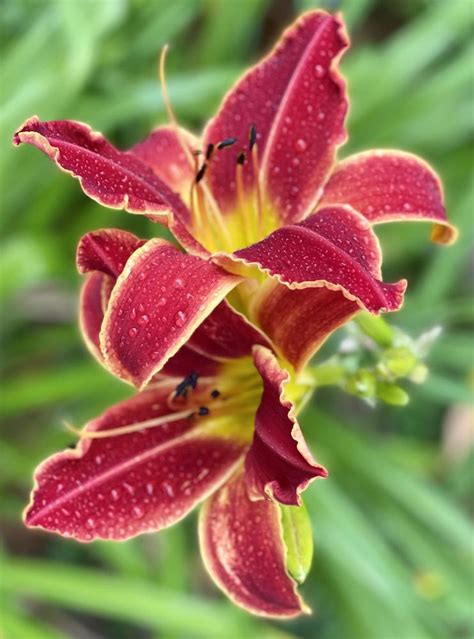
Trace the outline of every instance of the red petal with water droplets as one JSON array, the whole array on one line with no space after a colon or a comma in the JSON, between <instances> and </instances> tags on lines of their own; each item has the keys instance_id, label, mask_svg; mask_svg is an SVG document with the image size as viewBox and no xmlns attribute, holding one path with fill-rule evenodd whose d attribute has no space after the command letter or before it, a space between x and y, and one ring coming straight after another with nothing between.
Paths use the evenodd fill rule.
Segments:
<instances>
[{"instance_id":1,"label":"red petal with water droplets","mask_svg":"<svg viewBox=\"0 0 474 639\"><path fill-rule=\"evenodd\" d=\"M108 366L117 376L142 388L185 343L196 329L240 280L209 261L182 253L169 243L159 238L148 242L130 257L113 290L104 320L101 335L101 348Z\"/></svg>"},{"instance_id":2,"label":"red petal with water droplets","mask_svg":"<svg viewBox=\"0 0 474 639\"><path fill-rule=\"evenodd\" d=\"M251 501L248 497L242 472L228 482L205 503L200 513L199 532L201 552L205 566L214 581L234 603L255 614L270 617L291 618L310 611L297 593L296 583L285 571L286 550L282 538L279 507L276 503L267 500Z\"/></svg>"},{"instance_id":3,"label":"red petal with water droplets","mask_svg":"<svg viewBox=\"0 0 474 639\"><path fill-rule=\"evenodd\" d=\"M79 322L84 341L89 350L98 361L103 364L103 357L100 348L99 336L106 307L112 289L115 281L112 277L100 272L93 272L88 275L86 280L82 287L79 306Z\"/></svg>"},{"instance_id":4,"label":"red petal with water droplets","mask_svg":"<svg viewBox=\"0 0 474 639\"><path fill-rule=\"evenodd\" d=\"M300 495L310 482L319 477L327 477L327 470L315 462L307 446L300 428L296 420L294 406L284 395L284 385L289 381L289 374L280 368L276 359L270 351L257 345L254 349L254 363L263 380L263 392L260 404L256 414L254 438L245 460L245 479L249 495L253 499L272 498L286 505L301 505Z\"/></svg>"},{"instance_id":5,"label":"red petal with water droplets","mask_svg":"<svg viewBox=\"0 0 474 639\"><path fill-rule=\"evenodd\" d=\"M159 178L182 197L183 201L188 202L191 185L195 177L195 164L192 159L191 154L200 147L200 143L195 136L181 128L176 129L170 126L160 126L151 133L148 137L131 148L129 152L140 158L146 165L150 167ZM189 157L185 153L183 146L188 149Z\"/></svg>"},{"instance_id":6,"label":"red petal with water droplets","mask_svg":"<svg viewBox=\"0 0 474 639\"><path fill-rule=\"evenodd\" d=\"M247 147L250 125L256 124L258 155L263 166L263 181L284 220L298 220L314 199L333 162L336 146L344 141L346 136L343 123L347 107L344 84L336 69L337 60L348 42L341 20L322 11L317 11L306 14L285 32L273 51L242 77L226 96L217 115L209 124L204 133L205 144L236 136L237 144L214 155L208 171L208 178L215 196L223 209L232 208L236 202L235 174L236 170L236 152ZM252 162L248 161L244 166L244 183L250 188L254 182ZM324 111L324 120L319 119ZM291 211L286 208L291 203Z\"/></svg>"},{"instance_id":7,"label":"red petal with water droplets","mask_svg":"<svg viewBox=\"0 0 474 639\"><path fill-rule=\"evenodd\" d=\"M116 279L122 271L125 264L134 251L144 244L147 240L141 240L131 233L118 229L102 229L90 232L84 235L79 241L76 253L76 262L79 273L86 273L92 271L98 271L111 276Z\"/></svg>"},{"instance_id":8,"label":"red petal with water droplets","mask_svg":"<svg viewBox=\"0 0 474 639\"><path fill-rule=\"evenodd\" d=\"M194 333L188 343L194 349L208 356L219 359L231 359L250 355L255 344L270 346L269 342L260 330L254 326L240 313L234 309L225 299L216 308L204 321Z\"/></svg>"},{"instance_id":9,"label":"red petal with water droplets","mask_svg":"<svg viewBox=\"0 0 474 639\"><path fill-rule=\"evenodd\" d=\"M83 541L90 541L95 538L123 540L144 532L155 531L179 521L197 504L218 488L234 470L242 455L242 445L222 438L201 420L187 418L134 432L102 439L82 439L76 450L68 450L52 456L39 466L35 474L35 487L25 517L26 525L38 527ZM104 414L87 425L87 431L104 431L131 424L149 421L170 413L167 403L168 396L175 389L171 383L143 392L108 409Z\"/></svg>"},{"instance_id":10,"label":"red petal with water droplets","mask_svg":"<svg viewBox=\"0 0 474 639\"><path fill-rule=\"evenodd\" d=\"M191 221L190 212L178 195L156 175L152 168L144 163L136 153L118 150L99 133L93 131L85 124L73 121L57 121L41 122L35 115L24 123L13 139L14 144L28 143L40 149L54 161L59 168L75 177L79 180L83 190L87 195L104 206L119 209L124 209L131 213L145 215L154 221L168 224L177 238L187 249L204 256L208 253L190 234L187 229Z\"/></svg>"},{"instance_id":11,"label":"red petal with water droplets","mask_svg":"<svg viewBox=\"0 0 474 639\"><path fill-rule=\"evenodd\" d=\"M288 225L277 230L262 241L232 254L217 254L212 258L228 270L245 275L257 275L261 270L292 289L323 287L342 292L348 299L354 301L362 308L374 313L398 310L402 303L407 281L403 280L395 284L387 284L380 281L380 252L377 241L367 220L349 207L335 206L323 209L299 224Z\"/></svg>"},{"instance_id":12,"label":"red petal with water droplets","mask_svg":"<svg viewBox=\"0 0 474 639\"><path fill-rule=\"evenodd\" d=\"M80 323L85 341L89 349L102 364L106 365L100 349L100 341L99 336L104 315L106 311L111 293L116 281L128 259L136 249L144 245L147 241L138 239L135 235L118 229L103 229L88 233L81 238L77 251L77 260L78 270L83 273L92 272L82 290L80 306ZM219 369L218 363L184 345L167 363L160 372L160 376L185 377L195 370L202 376L213 376Z\"/></svg>"},{"instance_id":13,"label":"red petal with water droplets","mask_svg":"<svg viewBox=\"0 0 474 639\"><path fill-rule=\"evenodd\" d=\"M433 241L445 244L453 243L457 236L457 230L447 220L441 183L435 172L426 162L414 155L398 151L386 150L382 151L369 151L351 156L337 165L329 181L325 187L320 206L335 204L348 204L360 212L374 224L395 221L430 221L434 223L432 234Z\"/></svg>"},{"instance_id":14,"label":"red petal with water droplets","mask_svg":"<svg viewBox=\"0 0 474 639\"><path fill-rule=\"evenodd\" d=\"M336 329L348 322L360 309L357 303L346 298L342 292L323 288L309 288L298 290L293 290L279 283L269 282L262 290L261 296L255 301L256 315L255 319L262 329L271 339L279 353L292 364L297 371L302 370L306 364L316 351Z\"/></svg>"}]
</instances>

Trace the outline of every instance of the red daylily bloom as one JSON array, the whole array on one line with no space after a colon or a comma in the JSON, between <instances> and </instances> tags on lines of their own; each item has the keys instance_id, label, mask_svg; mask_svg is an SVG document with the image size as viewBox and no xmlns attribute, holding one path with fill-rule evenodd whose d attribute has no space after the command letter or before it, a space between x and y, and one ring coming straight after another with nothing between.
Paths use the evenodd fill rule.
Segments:
<instances>
[{"instance_id":1,"label":"red daylily bloom","mask_svg":"<svg viewBox=\"0 0 474 639\"><path fill-rule=\"evenodd\" d=\"M202 555L212 576L234 601L254 612L272 616L293 616L305 609L287 569L279 508L300 503L299 493L314 479L327 473L310 455L296 421L295 410L308 390L302 372L306 363L328 336L362 309L377 314L400 309L407 282L383 283L380 246L371 226L393 220L428 220L434 223L432 238L444 244L454 240L456 232L446 219L441 186L433 170L413 155L394 151L371 151L336 162L337 149L346 139L344 121L348 106L344 81L337 68L348 41L341 19L319 11L306 14L287 30L276 48L237 82L199 140L176 125L159 127L145 140L123 152L79 122L28 120L15 135L14 144L29 143L41 149L63 170L78 178L85 193L105 206L123 209L166 224L187 253L160 239L145 241L118 229L91 232L80 240L76 264L86 278L81 297L81 326L90 351L109 371L141 390L136 396L111 408L86 426L77 449L53 456L38 469L32 501L26 513L26 523L86 541L94 538L121 539L171 525L205 499L200 525ZM296 374L284 390L289 378L280 363Z\"/></svg>"},{"instance_id":2,"label":"red daylily bloom","mask_svg":"<svg viewBox=\"0 0 474 639\"><path fill-rule=\"evenodd\" d=\"M99 539L122 540L144 532L155 531L181 520L195 505L205 501L200 523L201 546L207 567L217 583L234 601L259 614L275 616L294 616L307 609L296 591L296 582L287 572L279 505L299 505L301 492L313 480L328 473L312 459L295 418L295 407L309 387L293 384L287 393L288 373L281 369L265 336L223 300L141 393L108 409L104 414L85 426L77 449L60 452L44 462L36 472L36 485L25 515L26 523L82 541ZM88 272L81 299L81 322L89 347L99 361L108 356L107 348L100 350L100 333L105 317L121 313L116 291L126 286L126 297L134 293L120 279L147 286L146 281L133 273L134 265L146 265L149 252L160 261L163 271L156 283L167 282L165 275L173 276L174 259L189 277L197 259L181 253L164 241L143 243L131 234L116 229L87 234L78 245L78 266L83 271ZM152 341L159 327L151 312L149 317L131 302L122 309L129 319L109 320L128 331L133 324L152 327ZM198 259L199 275L211 291L217 266ZM164 313L161 317L165 332L172 333ZM198 279L193 290L199 295ZM133 370L136 363L129 363L128 370Z\"/></svg>"},{"instance_id":3,"label":"red daylily bloom","mask_svg":"<svg viewBox=\"0 0 474 639\"><path fill-rule=\"evenodd\" d=\"M226 96L216 116L208 124L200 140L177 126L158 127L150 136L127 151L119 151L101 135L74 121L41 122L35 117L26 122L15 135L14 144L25 142L37 146L53 159L60 168L78 178L85 193L103 205L127 210L166 224L189 253L206 261L208 271L212 262L244 279L232 301L270 336L278 352L298 370L327 335L362 308L374 313L397 310L402 303L405 281L393 285L381 283L379 247L369 228L374 224L396 220L433 221L433 240L445 243L453 241L457 231L447 222L440 183L432 169L416 156L396 151L370 151L336 162L337 149L347 139L344 122L348 106L345 83L338 70L339 59L349 43L341 18L319 10L305 14L285 33L273 52L244 75ZM125 338L117 333L108 343L108 358L114 371L128 380L145 381L163 365L162 351L148 349L146 371L128 370L128 362L113 340ZM286 309L282 322L278 309ZM308 329L308 311L313 321ZM202 148L200 157L192 153Z\"/></svg>"}]
</instances>

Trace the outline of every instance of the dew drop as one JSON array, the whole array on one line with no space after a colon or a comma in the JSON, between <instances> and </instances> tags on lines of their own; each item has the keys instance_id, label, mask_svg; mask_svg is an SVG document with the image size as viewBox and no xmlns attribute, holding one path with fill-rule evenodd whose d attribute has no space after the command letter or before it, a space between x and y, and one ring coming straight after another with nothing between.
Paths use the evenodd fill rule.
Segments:
<instances>
[{"instance_id":1,"label":"dew drop","mask_svg":"<svg viewBox=\"0 0 474 639\"><path fill-rule=\"evenodd\" d=\"M90 518L88 518L86 522L86 527L89 529L93 529L95 523L94 519Z\"/></svg>"},{"instance_id":2,"label":"dew drop","mask_svg":"<svg viewBox=\"0 0 474 639\"><path fill-rule=\"evenodd\" d=\"M320 78L324 77L325 73L325 69L319 64L316 64L314 68L315 72L317 77Z\"/></svg>"},{"instance_id":3,"label":"dew drop","mask_svg":"<svg viewBox=\"0 0 474 639\"><path fill-rule=\"evenodd\" d=\"M299 138L294 144L294 148L296 152L302 153L306 150L307 146L307 144L305 140L301 138Z\"/></svg>"},{"instance_id":4,"label":"dew drop","mask_svg":"<svg viewBox=\"0 0 474 639\"><path fill-rule=\"evenodd\" d=\"M134 506L132 510L133 512L134 517L138 519L143 517L144 513L143 509L139 506Z\"/></svg>"},{"instance_id":5,"label":"dew drop","mask_svg":"<svg viewBox=\"0 0 474 639\"><path fill-rule=\"evenodd\" d=\"M160 297L157 302L158 306L162 306L166 305L167 301L165 297Z\"/></svg>"},{"instance_id":6,"label":"dew drop","mask_svg":"<svg viewBox=\"0 0 474 639\"><path fill-rule=\"evenodd\" d=\"M177 288L184 288L184 283L182 279L178 278L175 280L175 284Z\"/></svg>"},{"instance_id":7,"label":"dew drop","mask_svg":"<svg viewBox=\"0 0 474 639\"><path fill-rule=\"evenodd\" d=\"M179 327L183 327L186 322L187 317L185 312L183 311L178 311L176 314L175 319L175 324Z\"/></svg>"},{"instance_id":8,"label":"dew drop","mask_svg":"<svg viewBox=\"0 0 474 639\"><path fill-rule=\"evenodd\" d=\"M142 326L148 323L149 321L149 316L145 314L141 316L140 316L137 321L139 325L143 325Z\"/></svg>"},{"instance_id":9,"label":"dew drop","mask_svg":"<svg viewBox=\"0 0 474 639\"><path fill-rule=\"evenodd\" d=\"M117 501L119 498L119 494L117 490L116 489L112 489L111 492L111 496L114 501Z\"/></svg>"},{"instance_id":10,"label":"dew drop","mask_svg":"<svg viewBox=\"0 0 474 639\"><path fill-rule=\"evenodd\" d=\"M136 336L138 332L138 329L136 327L132 327L129 331L128 333L131 338L132 336L132 338Z\"/></svg>"}]
</instances>

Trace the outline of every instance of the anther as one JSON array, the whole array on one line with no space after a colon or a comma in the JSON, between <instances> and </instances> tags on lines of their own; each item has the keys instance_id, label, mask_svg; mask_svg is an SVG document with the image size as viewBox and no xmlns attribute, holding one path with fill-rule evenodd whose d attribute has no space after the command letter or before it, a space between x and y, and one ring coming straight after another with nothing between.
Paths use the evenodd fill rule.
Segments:
<instances>
[{"instance_id":1,"label":"anther","mask_svg":"<svg viewBox=\"0 0 474 639\"><path fill-rule=\"evenodd\" d=\"M192 372L187 376L176 386L175 393L175 398L182 396L186 398L187 394L188 388L195 389L197 384L198 378L199 376L197 372Z\"/></svg>"},{"instance_id":2,"label":"anther","mask_svg":"<svg viewBox=\"0 0 474 639\"><path fill-rule=\"evenodd\" d=\"M237 157L237 161L236 159L238 165L242 165L245 163L246 159L246 155L244 152L240 152Z\"/></svg>"},{"instance_id":3,"label":"anther","mask_svg":"<svg viewBox=\"0 0 474 639\"><path fill-rule=\"evenodd\" d=\"M257 132L256 125L253 123L250 128L249 133L249 147L248 145L249 152L251 152L257 141Z\"/></svg>"},{"instance_id":4,"label":"anther","mask_svg":"<svg viewBox=\"0 0 474 639\"><path fill-rule=\"evenodd\" d=\"M197 149L195 150L193 150L193 155L197 157L198 156L202 155L204 153L201 150Z\"/></svg>"},{"instance_id":5,"label":"anther","mask_svg":"<svg viewBox=\"0 0 474 639\"><path fill-rule=\"evenodd\" d=\"M217 144L217 150L221 150L228 147L232 146L237 140L237 138L233 137L231 138L227 138L223 140Z\"/></svg>"},{"instance_id":6,"label":"anther","mask_svg":"<svg viewBox=\"0 0 474 639\"><path fill-rule=\"evenodd\" d=\"M206 160L210 160L211 157L214 150L214 145L213 143L209 143L206 150L206 155L205 153Z\"/></svg>"},{"instance_id":7,"label":"anther","mask_svg":"<svg viewBox=\"0 0 474 639\"><path fill-rule=\"evenodd\" d=\"M214 399L220 396L220 391L216 389L214 389L211 393L211 397Z\"/></svg>"},{"instance_id":8,"label":"anther","mask_svg":"<svg viewBox=\"0 0 474 639\"><path fill-rule=\"evenodd\" d=\"M200 416L204 416L208 414L209 413L209 409L207 407L203 406L200 406L198 410L198 415Z\"/></svg>"},{"instance_id":9,"label":"anther","mask_svg":"<svg viewBox=\"0 0 474 639\"><path fill-rule=\"evenodd\" d=\"M207 169L207 165L208 164L204 163L199 170L196 176L195 181L197 183L199 183L204 177Z\"/></svg>"}]
</instances>

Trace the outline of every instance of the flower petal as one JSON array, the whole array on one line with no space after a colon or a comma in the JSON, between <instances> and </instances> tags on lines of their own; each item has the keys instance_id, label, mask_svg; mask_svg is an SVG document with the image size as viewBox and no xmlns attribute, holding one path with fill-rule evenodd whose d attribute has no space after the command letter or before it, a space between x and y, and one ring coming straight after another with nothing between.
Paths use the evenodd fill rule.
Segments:
<instances>
[{"instance_id":1,"label":"flower petal","mask_svg":"<svg viewBox=\"0 0 474 639\"><path fill-rule=\"evenodd\" d=\"M94 200L107 207L126 210L131 213L144 215L154 221L168 224L175 236L188 250L204 256L208 253L190 234L187 229L191 221L190 212L178 195L158 177L152 169L143 162L136 153L118 150L99 133L93 131L85 124L74 121L57 121L41 122L35 115L24 123L14 137L14 144L28 143L40 149L54 161L59 168L77 178L84 192Z\"/></svg>"},{"instance_id":2,"label":"flower petal","mask_svg":"<svg viewBox=\"0 0 474 639\"><path fill-rule=\"evenodd\" d=\"M323 183L333 162L336 146L344 142L346 138L343 123L347 107L344 82L336 70L337 62L348 41L341 20L322 11L316 11L306 14L287 30L280 41L270 54L243 76L227 95L217 115L210 123L204 133L205 144L236 136L238 150L247 147L250 125L256 124L258 153L262 164L262 181L281 216L286 221L299 219L315 199L318 189ZM233 209L237 200L235 181L235 152L226 150L214 156L208 170L210 184L216 198L224 210ZM254 183L252 161L244 164L244 182L249 189Z\"/></svg>"},{"instance_id":3,"label":"flower petal","mask_svg":"<svg viewBox=\"0 0 474 639\"><path fill-rule=\"evenodd\" d=\"M455 241L458 232L447 220L441 183L435 172L426 162L414 155L398 151L386 150L378 150L360 153L349 157L338 164L325 187L320 206L336 204L348 204L360 212L373 223L410 220L417 221L430 221L434 223L432 234L433 241L448 244Z\"/></svg>"},{"instance_id":4,"label":"flower petal","mask_svg":"<svg viewBox=\"0 0 474 639\"><path fill-rule=\"evenodd\" d=\"M210 425L196 419L186 418L152 427L149 421L169 414L167 399L175 386L169 383L148 390L114 406L87 425L86 431L104 431L130 424L148 422L148 427L137 432L100 439L82 439L76 449L64 451L49 458L36 470L32 500L25 513L26 525L38 527L83 541L90 541L95 538L123 540L144 532L155 531L173 524L181 519L196 505L222 484L240 462L243 444L225 439Z\"/></svg>"},{"instance_id":5,"label":"flower petal","mask_svg":"<svg viewBox=\"0 0 474 639\"><path fill-rule=\"evenodd\" d=\"M240 280L209 261L182 253L165 240L155 239L148 242L134 253L128 261L113 290L102 327L101 346L107 365L118 376L142 388L186 342L195 330L227 294Z\"/></svg>"},{"instance_id":6,"label":"flower petal","mask_svg":"<svg viewBox=\"0 0 474 639\"><path fill-rule=\"evenodd\" d=\"M104 364L99 341L100 332L107 302L114 284L114 279L108 275L100 272L93 272L88 275L86 280L82 287L79 306L79 322L82 335L88 349L99 362Z\"/></svg>"},{"instance_id":7,"label":"flower petal","mask_svg":"<svg viewBox=\"0 0 474 639\"><path fill-rule=\"evenodd\" d=\"M265 284L254 304L255 320L272 341L280 355L290 362L296 371L302 370L306 364L316 351L336 329L348 322L361 309L357 303L346 298L342 292L323 288L309 288L293 290L284 285L272 281Z\"/></svg>"},{"instance_id":8,"label":"flower petal","mask_svg":"<svg viewBox=\"0 0 474 639\"><path fill-rule=\"evenodd\" d=\"M205 503L200 513L199 532L201 552L205 566L215 582L233 602L251 612L262 616L289 618L310 611L298 594L295 581L287 574L285 567L286 550L283 542L279 507L276 503L264 500L251 501L248 497L242 472L227 483Z\"/></svg>"},{"instance_id":9,"label":"flower petal","mask_svg":"<svg viewBox=\"0 0 474 639\"><path fill-rule=\"evenodd\" d=\"M79 241L76 253L76 262L79 273L86 273L92 271L98 271L111 276L116 279L122 271L125 264L134 251L144 244L147 240L141 240L131 233L118 229L102 229L86 233Z\"/></svg>"},{"instance_id":10,"label":"flower petal","mask_svg":"<svg viewBox=\"0 0 474 639\"><path fill-rule=\"evenodd\" d=\"M177 378L184 378L194 372L200 377L211 377L217 375L221 367L220 363L194 350L188 346L189 342L180 348L175 355L172 356L160 370L159 377L163 376Z\"/></svg>"},{"instance_id":11,"label":"flower petal","mask_svg":"<svg viewBox=\"0 0 474 639\"><path fill-rule=\"evenodd\" d=\"M272 498L285 505L301 505L300 494L314 478L327 476L327 470L315 462L306 444L300 428L296 420L294 405L284 396L284 386L289 380L289 374L281 368L270 350L257 345L254 349L254 363L263 380L263 392L260 404L256 414L254 438L245 460L245 481L251 499Z\"/></svg>"},{"instance_id":12,"label":"flower petal","mask_svg":"<svg viewBox=\"0 0 474 639\"><path fill-rule=\"evenodd\" d=\"M190 162L183 148L182 144L186 145L190 153L199 148L200 144L197 138L183 128L176 129L171 126L159 126L148 137L131 148L129 152L141 159L145 164L151 168L158 177L162 181L175 192L179 193L184 203L189 201L190 188L195 176L194 164Z\"/></svg>"},{"instance_id":13,"label":"flower petal","mask_svg":"<svg viewBox=\"0 0 474 639\"><path fill-rule=\"evenodd\" d=\"M301 223L288 225L277 230L262 241L236 252L232 255L220 253L213 256L214 261L230 271L257 277L263 271L291 289L303 289L323 286L336 291L341 291L347 299L354 301L362 308L374 313L398 310L402 303L407 281L402 280L395 284L386 284L380 281L380 248L367 220L348 206L333 206L321 210Z\"/></svg>"},{"instance_id":14,"label":"flower petal","mask_svg":"<svg viewBox=\"0 0 474 639\"><path fill-rule=\"evenodd\" d=\"M216 308L204 321L194 333L188 343L193 349L214 358L221 359L231 359L250 355L255 344L270 346L269 342L261 331L250 323L244 316L233 308L225 299Z\"/></svg>"}]
</instances>

